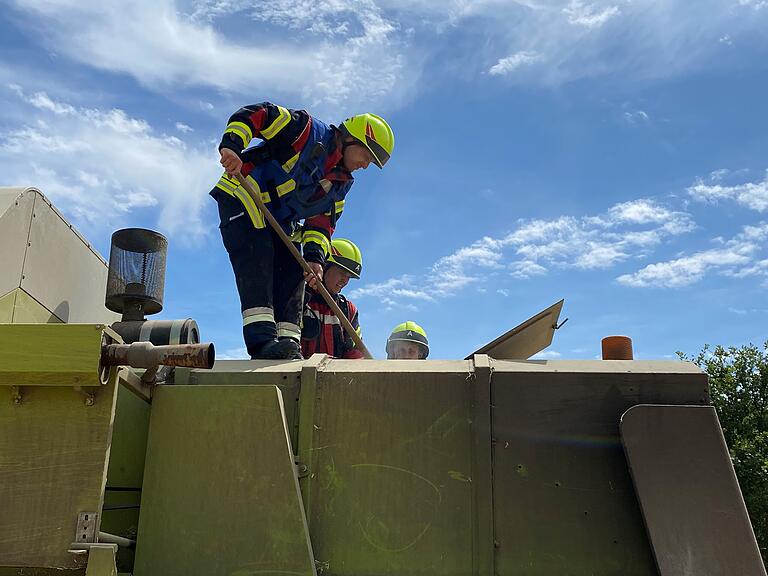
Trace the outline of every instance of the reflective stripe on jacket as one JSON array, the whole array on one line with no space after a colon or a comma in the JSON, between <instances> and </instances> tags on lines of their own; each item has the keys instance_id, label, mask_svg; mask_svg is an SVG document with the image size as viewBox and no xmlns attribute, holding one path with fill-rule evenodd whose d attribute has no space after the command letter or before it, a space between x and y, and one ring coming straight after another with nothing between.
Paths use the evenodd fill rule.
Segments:
<instances>
[{"instance_id":1,"label":"reflective stripe on jacket","mask_svg":"<svg viewBox=\"0 0 768 576\"><path fill-rule=\"evenodd\" d=\"M336 358L353 359L364 359L363 353L355 347L354 343L343 329L338 318L334 315L332 310L317 292L307 288L305 294L305 304L302 322L302 336L301 343L302 353L305 358L309 358L313 353L324 353ZM346 314L357 334L361 336L358 311L355 305L342 295L337 295L336 300L340 307Z\"/></svg>"},{"instance_id":2,"label":"reflective stripe on jacket","mask_svg":"<svg viewBox=\"0 0 768 576\"><path fill-rule=\"evenodd\" d=\"M338 130L310 116L306 111L289 109L266 102L242 108L231 116L218 149L229 148L238 154L243 161L242 173L257 192L267 207L287 233L303 243L307 260L323 263L330 250L330 240L344 207L345 198L353 182L352 176L341 164L342 155ZM265 228L265 222L256 205L238 181L224 174L216 185L216 189L236 198L242 203L255 228ZM249 147L255 137L262 140L255 146ZM305 223L301 229L298 225L302 219Z\"/></svg>"}]
</instances>

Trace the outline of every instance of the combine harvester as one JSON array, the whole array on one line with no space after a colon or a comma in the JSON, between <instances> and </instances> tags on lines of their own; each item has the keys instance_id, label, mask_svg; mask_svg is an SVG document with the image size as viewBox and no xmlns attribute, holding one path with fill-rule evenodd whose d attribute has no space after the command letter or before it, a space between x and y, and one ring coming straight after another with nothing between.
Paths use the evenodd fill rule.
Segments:
<instances>
[{"instance_id":1,"label":"combine harvester","mask_svg":"<svg viewBox=\"0 0 768 576\"><path fill-rule=\"evenodd\" d=\"M689 362L632 360L562 361L526 360L551 343L562 301L461 361L349 361L318 355L304 361L217 361L211 370L214 346L202 343L194 320L151 321L144 316L162 310L165 238L148 230L127 230L114 233L109 266L34 187L0 190L0 575L181 576L658 575L766 575L709 392L706 375Z\"/></svg>"}]
</instances>

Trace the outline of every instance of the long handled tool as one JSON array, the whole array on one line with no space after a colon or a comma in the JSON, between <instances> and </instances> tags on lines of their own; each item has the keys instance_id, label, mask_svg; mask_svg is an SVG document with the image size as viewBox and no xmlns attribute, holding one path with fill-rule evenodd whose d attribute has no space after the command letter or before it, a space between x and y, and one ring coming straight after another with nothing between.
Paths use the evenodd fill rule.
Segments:
<instances>
[{"instance_id":1,"label":"long handled tool","mask_svg":"<svg viewBox=\"0 0 768 576\"><path fill-rule=\"evenodd\" d=\"M327 290L323 283L296 248L291 240L271 213L266 207L260 196L244 176L238 172L236 178L256 204L261 212L304 271L316 279L316 288L338 319L344 329L354 342L356 347L362 352L365 358L372 359L373 357L353 327L351 323Z\"/></svg>"}]
</instances>

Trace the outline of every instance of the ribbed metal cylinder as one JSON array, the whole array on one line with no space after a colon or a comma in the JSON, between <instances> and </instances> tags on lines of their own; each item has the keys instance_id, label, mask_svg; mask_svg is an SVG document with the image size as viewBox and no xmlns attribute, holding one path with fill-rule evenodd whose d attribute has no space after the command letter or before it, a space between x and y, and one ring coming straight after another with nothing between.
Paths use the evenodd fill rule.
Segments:
<instances>
[{"instance_id":1,"label":"ribbed metal cylinder","mask_svg":"<svg viewBox=\"0 0 768 576\"><path fill-rule=\"evenodd\" d=\"M609 336L602 339L602 360L632 360L633 358L632 340L626 336Z\"/></svg>"}]
</instances>

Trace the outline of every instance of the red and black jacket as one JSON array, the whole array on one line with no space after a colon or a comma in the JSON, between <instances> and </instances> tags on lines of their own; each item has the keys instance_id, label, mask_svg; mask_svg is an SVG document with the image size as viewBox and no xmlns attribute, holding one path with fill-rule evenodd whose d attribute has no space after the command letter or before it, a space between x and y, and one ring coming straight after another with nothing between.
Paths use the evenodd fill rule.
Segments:
<instances>
[{"instance_id":1,"label":"red and black jacket","mask_svg":"<svg viewBox=\"0 0 768 576\"><path fill-rule=\"evenodd\" d=\"M355 347L354 341L344 331L339 320L325 302L320 294L307 287L305 294L305 303L302 324L301 348L303 356L307 358L316 353L324 353L336 358L351 359L364 359L363 353ZM335 298L338 305L346 315L358 335L361 335L358 313L356 306L339 293Z\"/></svg>"}]
</instances>

